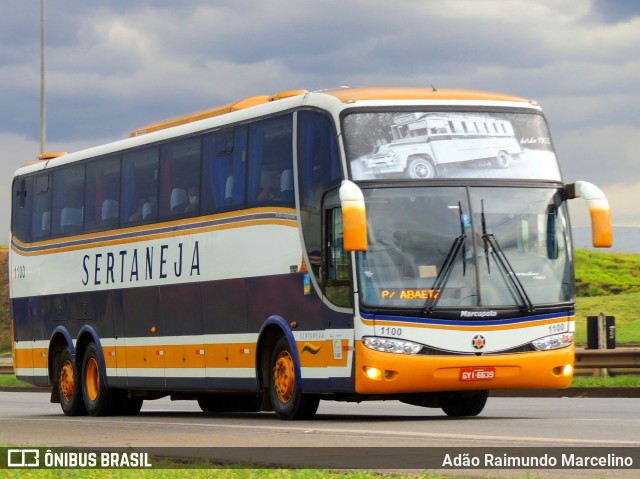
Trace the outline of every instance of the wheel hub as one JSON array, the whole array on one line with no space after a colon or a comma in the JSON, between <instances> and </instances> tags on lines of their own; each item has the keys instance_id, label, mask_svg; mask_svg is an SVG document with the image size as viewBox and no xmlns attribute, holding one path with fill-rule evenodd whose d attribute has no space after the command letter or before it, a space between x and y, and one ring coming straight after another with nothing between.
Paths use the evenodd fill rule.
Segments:
<instances>
[{"instance_id":1,"label":"wheel hub","mask_svg":"<svg viewBox=\"0 0 640 479\"><path fill-rule=\"evenodd\" d=\"M277 395L280 401L286 404L291 400L295 389L295 382L294 361L288 351L282 351L278 357L274 369L274 384Z\"/></svg>"},{"instance_id":2,"label":"wheel hub","mask_svg":"<svg viewBox=\"0 0 640 479\"><path fill-rule=\"evenodd\" d=\"M60 369L60 373L59 382L61 391L64 398L66 402L70 402L73 396L74 388L75 384L74 371L71 362L66 360Z\"/></svg>"},{"instance_id":3,"label":"wheel hub","mask_svg":"<svg viewBox=\"0 0 640 479\"><path fill-rule=\"evenodd\" d=\"M95 358L90 358L87 362L86 367L85 380L87 396L91 401L95 401L98 396L100 386L99 381L98 365Z\"/></svg>"}]
</instances>

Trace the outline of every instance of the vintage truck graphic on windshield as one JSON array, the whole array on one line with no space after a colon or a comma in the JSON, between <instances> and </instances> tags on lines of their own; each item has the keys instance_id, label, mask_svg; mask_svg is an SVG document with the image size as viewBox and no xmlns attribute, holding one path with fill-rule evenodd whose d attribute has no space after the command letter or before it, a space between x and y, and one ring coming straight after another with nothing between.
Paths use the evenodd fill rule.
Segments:
<instances>
[{"instance_id":1,"label":"vintage truck graphic on windshield","mask_svg":"<svg viewBox=\"0 0 640 479\"><path fill-rule=\"evenodd\" d=\"M463 166L486 166L494 168L508 168L512 160L520 157L522 150L509 120L485 114L471 114L412 112L395 116L390 126L392 139L390 141L382 140L374 152L361 158L363 169L377 173L402 173L409 178L419 179L437 178L439 167L456 164Z\"/></svg>"}]
</instances>

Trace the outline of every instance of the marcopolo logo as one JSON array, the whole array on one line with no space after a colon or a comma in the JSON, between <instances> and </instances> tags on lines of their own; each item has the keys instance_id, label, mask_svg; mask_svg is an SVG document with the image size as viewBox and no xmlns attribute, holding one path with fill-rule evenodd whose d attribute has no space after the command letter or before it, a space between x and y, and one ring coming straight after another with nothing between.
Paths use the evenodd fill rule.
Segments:
<instances>
[{"instance_id":1,"label":"marcopolo logo","mask_svg":"<svg viewBox=\"0 0 640 479\"><path fill-rule=\"evenodd\" d=\"M496 317L498 313L494 310L478 311L474 311L462 310L460 313L460 317L465 318L479 318Z\"/></svg>"}]
</instances>

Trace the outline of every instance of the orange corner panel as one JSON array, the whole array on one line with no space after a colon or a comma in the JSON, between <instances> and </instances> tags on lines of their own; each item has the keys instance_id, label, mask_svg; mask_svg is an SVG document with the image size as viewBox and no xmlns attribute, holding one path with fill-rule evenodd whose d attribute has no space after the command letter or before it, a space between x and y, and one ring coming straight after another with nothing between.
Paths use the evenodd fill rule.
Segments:
<instances>
[{"instance_id":1,"label":"orange corner panel","mask_svg":"<svg viewBox=\"0 0 640 479\"><path fill-rule=\"evenodd\" d=\"M356 392L363 394L387 394L489 389L507 389L566 388L571 384L572 374L563 374L565 366L574 364L574 346L556 350L514 354L475 356L470 355L458 356L400 355L369 350L360 341L356 342L355 374ZM484 379L462 380L463 372L475 370L490 371ZM371 378L366 372L371 368L379 368L380 374Z\"/></svg>"}]
</instances>

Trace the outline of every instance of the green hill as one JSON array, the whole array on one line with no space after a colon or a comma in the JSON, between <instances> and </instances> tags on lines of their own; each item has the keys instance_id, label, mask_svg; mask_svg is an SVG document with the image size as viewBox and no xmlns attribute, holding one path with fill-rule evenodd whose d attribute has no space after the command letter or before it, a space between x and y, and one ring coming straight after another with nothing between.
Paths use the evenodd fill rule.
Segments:
<instances>
[{"instance_id":1,"label":"green hill","mask_svg":"<svg viewBox=\"0 0 640 479\"><path fill-rule=\"evenodd\" d=\"M616 338L617 344L633 343L640 343L640 312L637 305L640 301L640 255L597 252L579 250L575 252L576 264L576 286L577 298L576 307L577 329L576 339L578 343L586 343L586 316L595 316L602 311L607 315L616 317Z\"/></svg>"},{"instance_id":2,"label":"green hill","mask_svg":"<svg viewBox=\"0 0 640 479\"><path fill-rule=\"evenodd\" d=\"M587 297L615 295L640 292L640 255L608 253L576 250L575 254L576 264L576 293L578 297Z\"/></svg>"},{"instance_id":3,"label":"green hill","mask_svg":"<svg viewBox=\"0 0 640 479\"><path fill-rule=\"evenodd\" d=\"M576 262L576 288L578 297L576 306L577 328L577 343L586 343L586 317L596 315L601 312L616 317L617 344L632 343L640 343L640 312L637 305L640 304L640 255L607 253L578 250L575 252ZM0 248L0 354L11 350L8 290L8 279L7 248Z\"/></svg>"}]
</instances>

